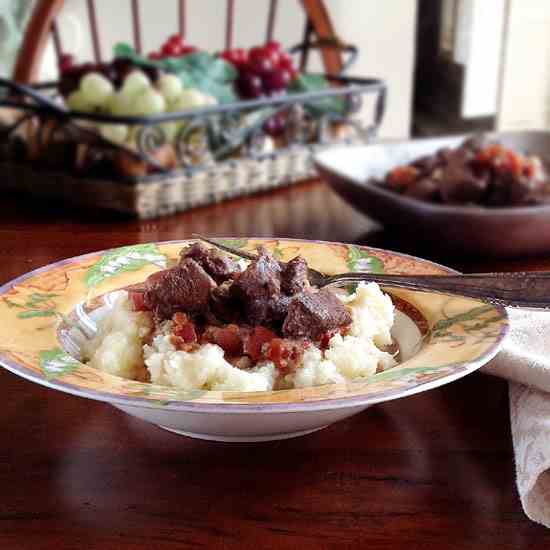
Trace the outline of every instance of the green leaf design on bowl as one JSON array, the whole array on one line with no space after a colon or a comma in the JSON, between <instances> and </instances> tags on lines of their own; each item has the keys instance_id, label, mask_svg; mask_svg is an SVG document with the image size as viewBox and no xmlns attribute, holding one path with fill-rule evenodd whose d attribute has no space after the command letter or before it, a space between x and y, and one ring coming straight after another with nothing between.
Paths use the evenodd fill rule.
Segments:
<instances>
[{"instance_id":1,"label":"green leaf design on bowl","mask_svg":"<svg viewBox=\"0 0 550 550\"><path fill-rule=\"evenodd\" d=\"M350 271L358 271L374 273L384 273L384 262L377 257L372 255L367 251L357 246L349 246L348 248L347 265Z\"/></svg>"},{"instance_id":2,"label":"green leaf design on bowl","mask_svg":"<svg viewBox=\"0 0 550 550\"><path fill-rule=\"evenodd\" d=\"M494 310L494 306L479 306L468 311L464 313L459 314L449 318L440 320L436 323L434 325L432 329L434 332L446 329L455 324L474 320L478 318L482 315L486 313Z\"/></svg>"},{"instance_id":3,"label":"green leaf design on bowl","mask_svg":"<svg viewBox=\"0 0 550 550\"><path fill-rule=\"evenodd\" d=\"M60 348L55 348L51 350L40 352L40 365L44 375L47 380L52 380L56 378L59 378L74 371L83 365Z\"/></svg>"},{"instance_id":4,"label":"green leaf design on bowl","mask_svg":"<svg viewBox=\"0 0 550 550\"><path fill-rule=\"evenodd\" d=\"M467 337L471 336L483 339L486 338L495 338L494 325L506 317L504 313L494 315L494 307L490 305L474 307L470 310L438 321L431 327L431 336L432 340L460 342L465 342ZM464 334L454 334L452 328L457 326L463 329Z\"/></svg>"},{"instance_id":5,"label":"green leaf design on bowl","mask_svg":"<svg viewBox=\"0 0 550 550\"><path fill-rule=\"evenodd\" d=\"M56 316L56 310L27 310L29 311L24 311L17 314L17 318L22 319L36 318L43 317L49 317Z\"/></svg>"},{"instance_id":6,"label":"green leaf design on bowl","mask_svg":"<svg viewBox=\"0 0 550 550\"><path fill-rule=\"evenodd\" d=\"M241 249L246 247L248 243L248 239L217 239L217 241L226 246L238 249Z\"/></svg>"},{"instance_id":7,"label":"green leaf design on bowl","mask_svg":"<svg viewBox=\"0 0 550 550\"><path fill-rule=\"evenodd\" d=\"M166 255L162 254L156 245L148 243L149 244L143 244L119 248L105 254L98 262L88 269L85 278L86 286L93 287L101 283L105 280L124 272L136 271L148 264L153 264L165 269L167 262Z\"/></svg>"}]
</instances>

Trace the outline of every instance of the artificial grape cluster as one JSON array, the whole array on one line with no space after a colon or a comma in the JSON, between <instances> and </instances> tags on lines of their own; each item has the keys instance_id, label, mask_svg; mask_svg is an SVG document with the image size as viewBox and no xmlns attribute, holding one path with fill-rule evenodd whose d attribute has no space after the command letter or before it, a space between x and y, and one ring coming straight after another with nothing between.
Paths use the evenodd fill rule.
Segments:
<instances>
[{"instance_id":1,"label":"artificial grape cluster","mask_svg":"<svg viewBox=\"0 0 550 550\"><path fill-rule=\"evenodd\" d=\"M168 38L159 51L150 53L148 57L153 62L148 66L145 59L135 61L139 56L117 57L112 62L96 64L89 63L77 65L71 55L62 56L60 63L61 76L59 88L69 107L74 111L103 113L118 116L148 116L171 112L178 112L217 104L215 98L193 88L183 89L181 75L167 73L160 69L163 60L180 57L196 52L195 48L186 44L182 36L177 34ZM253 99L286 93L291 82L297 78L298 72L291 57L278 42L272 41L262 46L257 46L247 50L239 48L225 51L218 55L236 68L238 76L234 84L236 94L242 99ZM116 143L133 143L135 132L127 124L100 124L98 129L105 138ZM285 132L286 114L280 112L265 121L264 130L273 137L279 137ZM169 142L173 139L184 122L169 122L161 124Z\"/></svg>"},{"instance_id":2,"label":"artificial grape cluster","mask_svg":"<svg viewBox=\"0 0 550 550\"><path fill-rule=\"evenodd\" d=\"M150 60L159 60L174 57L181 57L197 51L196 48L185 43L183 36L179 34L174 34L168 38L158 51L151 52L148 56Z\"/></svg>"},{"instance_id":3,"label":"artificial grape cluster","mask_svg":"<svg viewBox=\"0 0 550 550\"><path fill-rule=\"evenodd\" d=\"M58 88L61 94L66 97L79 88L81 80L87 75L91 73L99 73L112 83L115 88L120 88L126 77L133 71L137 69L136 65L131 59L125 58L117 58L110 62L94 64L94 63L75 64L73 56L69 55L63 55L60 60L60 72L61 74ZM153 66L138 67L145 72L150 81L157 82L161 73L159 69Z\"/></svg>"},{"instance_id":4,"label":"artificial grape cluster","mask_svg":"<svg viewBox=\"0 0 550 550\"><path fill-rule=\"evenodd\" d=\"M233 64L238 71L237 89L239 96L245 99L254 99L284 93L292 81L297 77L298 73L291 56L284 50L279 42L272 41L262 46L253 47L248 51L241 49L226 50L221 55L227 61Z\"/></svg>"},{"instance_id":5,"label":"artificial grape cluster","mask_svg":"<svg viewBox=\"0 0 550 550\"><path fill-rule=\"evenodd\" d=\"M236 86L238 95L244 99L256 99L285 93L289 85L299 74L289 53L284 50L279 42L272 41L262 46L255 46L248 51L244 49L225 50L222 54L223 58L234 65L239 74ZM278 113L267 120L264 125L264 129L271 137L280 137L284 132L286 124L286 113Z\"/></svg>"},{"instance_id":6,"label":"artificial grape cluster","mask_svg":"<svg viewBox=\"0 0 550 550\"><path fill-rule=\"evenodd\" d=\"M118 90L104 74L97 72L88 73L80 80L78 89L72 92L66 99L67 104L73 111L88 112L97 112L121 116L149 116L204 107L217 104L216 99L195 89L184 89L179 78L172 74L162 74L154 84L148 75L140 70L134 69L127 74ZM106 139L118 143L128 142L132 137L129 127L123 124L100 124L99 131ZM176 122L162 124L168 139L173 139L181 124Z\"/></svg>"}]
</instances>

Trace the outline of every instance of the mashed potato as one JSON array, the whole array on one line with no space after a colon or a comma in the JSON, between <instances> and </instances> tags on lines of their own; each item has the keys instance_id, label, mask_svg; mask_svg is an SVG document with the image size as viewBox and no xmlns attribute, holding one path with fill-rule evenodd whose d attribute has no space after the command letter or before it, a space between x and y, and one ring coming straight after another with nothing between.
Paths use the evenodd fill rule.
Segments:
<instances>
[{"instance_id":1,"label":"mashed potato","mask_svg":"<svg viewBox=\"0 0 550 550\"><path fill-rule=\"evenodd\" d=\"M116 300L112 309L97 322L98 330L95 336L85 344L82 350L83 359L88 360L90 365L111 374L135 380L146 380L148 376L143 359L143 341L149 337L153 330L153 321L148 313L131 311L127 293L122 293Z\"/></svg>"},{"instance_id":2,"label":"mashed potato","mask_svg":"<svg viewBox=\"0 0 550 550\"><path fill-rule=\"evenodd\" d=\"M166 320L153 335L153 325L149 314L131 311L127 296L123 294L116 301L112 310L99 321L97 335L87 344L84 354L92 366L118 376L141 380L149 379L153 383L176 387L185 390L263 391L286 388L300 388L347 381L370 376L395 365L394 357L378 348L392 343L390 332L394 318L394 307L389 296L384 295L376 283L360 283L354 295L339 294L340 299L351 309L352 323L349 333L345 336L337 334L330 340L328 348L324 352L313 345L305 351L301 365L292 373L280 378L273 362L266 361L246 370L235 367L225 359L222 348L214 344L204 344L197 351L189 352L178 350L173 346L170 336L171 322Z\"/></svg>"},{"instance_id":3,"label":"mashed potato","mask_svg":"<svg viewBox=\"0 0 550 550\"><path fill-rule=\"evenodd\" d=\"M276 375L275 365L271 362L261 363L254 368L246 371L235 367L225 360L222 348L214 344L204 344L195 352L178 351L172 344L168 335L160 334L153 339L152 345L144 345L144 352L145 363L149 371L152 382L176 387L188 390L197 389L218 390L265 391L273 388Z\"/></svg>"}]
</instances>

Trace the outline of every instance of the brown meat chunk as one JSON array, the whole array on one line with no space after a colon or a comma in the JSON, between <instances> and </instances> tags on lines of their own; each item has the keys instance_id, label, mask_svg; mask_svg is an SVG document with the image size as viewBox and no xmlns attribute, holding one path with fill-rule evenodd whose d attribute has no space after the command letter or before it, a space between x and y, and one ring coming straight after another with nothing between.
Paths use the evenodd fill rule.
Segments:
<instances>
[{"instance_id":1,"label":"brown meat chunk","mask_svg":"<svg viewBox=\"0 0 550 550\"><path fill-rule=\"evenodd\" d=\"M147 309L153 312L158 319L169 319L177 312L182 312L192 315L203 314L207 309L211 290L217 285L201 266L188 257L182 261L178 266L155 274L152 279L147 281L144 296L144 303Z\"/></svg>"},{"instance_id":2,"label":"brown meat chunk","mask_svg":"<svg viewBox=\"0 0 550 550\"><path fill-rule=\"evenodd\" d=\"M406 196L427 201L437 201L440 195L439 186L437 182L427 177L426 178L422 178L408 186L403 193Z\"/></svg>"},{"instance_id":3,"label":"brown meat chunk","mask_svg":"<svg viewBox=\"0 0 550 550\"><path fill-rule=\"evenodd\" d=\"M229 323L238 322L240 315L240 311L239 304L231 292L232 281L227 281L212 290L210 297L210 311L218 321Z\"/></svg>"},{"instance_id":4,"label":"brown meat chunk","mask_svg":"<svg viewBox=\"0 0 550 550\"><path fill-rule=\"evenodd\" d=\"M284 320L287 314L289 305L291 298L284 295L279 295L269 298L262 298L255 300L248 301L245 313L245 322L253 326L258 325L262 325L280 327Z\"/></svg>"},{"instance_id":5,"label":"brown meat chunk","mask_svg":"<svg viewBox=\"0 0 550 550\"><path fill-rule=\"evenodd\" d=\"M214 248L208 248L202 244L197 242L188 247L183 249L180 254L181 261L190 258L194 260L218 283L231 279L239 272L239 266L229 255Z\"/></svg>"},{"instance_id":6,"label":"brown meat chunk","mask_svg":"<svg viewBox=\"0 0 550 550\"><path fill-rule=\"evenodd\" d=\"M298 256L288 262L282 271L281 280L281 288L283 292L288 295L293 295L302 292L309 287L309 282L307 277L308 273L308 267L306 262L302 257Z\"/></svg>"},{"instance_id":7,"label":"brown meat chunk","mask_svg":"<svg viewBox=\"0 0 550 550\"><path fill-rule=\"evenodd\" d=\"M231 288L234 295L243 300L246 304L255 300L267 300L280 294L281 288L281 267L274 257L269 254L265 249L261 249L259 258L251 263L245 271L237 275Z\"/></svg>"},{"instance_id":8,"label":"brown meat chunk","mask_svg":"<svg viewBox=\"0 0 550 550\"><path fill-rule=\"evenodd\" d=\"M349 311L339 299L329 290L325 289L315 293L303 293L296 296L291 300L288 310L288 314L283 325L283 333L285 337L294 338L306 337L312 340L318 340L326 332L349 325L352 321Z\"/></svg>"},{"instance_id":9,"label":"brown meat chunk","mask_svg":"<svg viewBox=\"0 0 550 550\"><path fill-rule=\"evenodd\" d=\"M470 164L470 152L457 148L449 159L448 164L443 168L441 178L440 191L443 202L456 204L473 203L477 203L481 202L487 191L489 180L489 174L476 172Z\"/></svg>"}]
</instances>

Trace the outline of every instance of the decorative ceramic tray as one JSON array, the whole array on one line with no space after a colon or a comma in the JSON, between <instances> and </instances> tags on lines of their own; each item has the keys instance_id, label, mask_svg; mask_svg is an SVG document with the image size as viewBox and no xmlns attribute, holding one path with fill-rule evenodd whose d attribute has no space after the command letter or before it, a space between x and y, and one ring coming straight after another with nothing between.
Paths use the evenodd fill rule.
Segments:
<instances>
[{"instance_id":1,"label":"decorative ceramic tray","mask_svg":"<svg viewBox=\"0 0 550 550\"><path fill-rule=\"evenodd\" d=\"M0 362L9 370L22 377L60 391L107 402L131 414L180 433L212 439L238 441L282 438L309 432L361 411L369 405L410 395L450 382L479 368L496 354L507 332L508 324L506 310L471 299L394 289L390 291L398 311L393 334L401 350L401 363L388 371L348 383L279 391L250 393L207 391L186 392L172 388L118 378L78 362L70 333L77 327L84 335L91 335L95 328L86 312L102 304L109 304L112 291L144 280L148 275L175 260L185 241L140 244L67 259L26 274L0 287L0 316L3 328L0 338ZM263 243L280 259L288 260L300 253L313 268L332 274L355 270L414 274L447 273L451 270L427 261L387 251L343 244L280 239L231 239L230 245L250 250Z\"/></svg>"}]
</instances>

